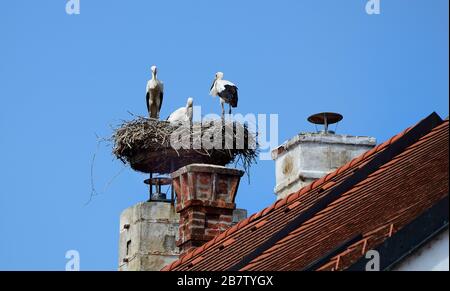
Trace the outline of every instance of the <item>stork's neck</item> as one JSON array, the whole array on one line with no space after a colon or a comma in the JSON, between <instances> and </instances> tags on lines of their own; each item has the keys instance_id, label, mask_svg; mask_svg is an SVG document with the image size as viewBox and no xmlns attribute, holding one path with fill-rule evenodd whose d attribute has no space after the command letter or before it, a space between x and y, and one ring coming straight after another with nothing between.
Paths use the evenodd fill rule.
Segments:
<instances>
[{"instance_id":1,"label":"stork's neck","mask_svg":"<svg viewBox=\"0 0 450 291\"><path fill-rule=\"evenodd\" d=\"M217 83L222 79L217 78L219 79L217 79L214 81L214 85L213 85L216 90L217 88Z\"/></svg>"},{"instance_id":2,"label":"stork's neck","mask_svg":"<svg viewBox=\"0 0 450 291\"><path fill-rule=\"evenodd\" d=\"M152 80L157 80L157 74L153 72L152 73Z\"/></svg>"}]
</instances>

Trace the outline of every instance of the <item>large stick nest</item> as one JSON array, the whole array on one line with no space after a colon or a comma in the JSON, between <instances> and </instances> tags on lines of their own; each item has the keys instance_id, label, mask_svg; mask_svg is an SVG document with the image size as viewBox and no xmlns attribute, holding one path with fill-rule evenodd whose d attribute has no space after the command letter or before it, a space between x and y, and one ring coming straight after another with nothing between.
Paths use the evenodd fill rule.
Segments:
<instances>
[{"instance_id":1,"label":"large stick nest","mask_svg":"<svg viewBox=\"0 0 450 291\"><path fill-rule=\"evenodd\" d=\"M186 124L174 125L168 122L140 117L134 120L125 122L115 129L111 139L114 144L113 153L116 157L125 163L130 165L132 169L142 172L166 174L193 163L204 163L224 166L231 163L240 164L246 172L256 160L258 152L255 133L250 132L248 126L235 121L221 121ZM174 136L184 142L182 148L173 147ZM214 149L210 146L212 141L216 141Z\"/></svg>"}]
</instances>

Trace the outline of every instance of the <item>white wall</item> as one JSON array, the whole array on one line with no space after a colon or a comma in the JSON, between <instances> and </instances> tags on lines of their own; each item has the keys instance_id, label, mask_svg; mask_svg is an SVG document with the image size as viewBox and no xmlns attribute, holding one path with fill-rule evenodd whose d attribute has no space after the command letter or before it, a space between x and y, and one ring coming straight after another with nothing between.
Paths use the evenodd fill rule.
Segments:
<instances>
[{"instance_id":1,"label":"white wall","mask_svg":"<svg viewBox=\"0 0 450 291\"><path fill-rule=\"evenodd\" d=\"M448 229L437 236L431 241L426 244L403 260L400 264L396 266L393 270L398 271L449 271L449 231Z\"/></svg>"}]
</instances>

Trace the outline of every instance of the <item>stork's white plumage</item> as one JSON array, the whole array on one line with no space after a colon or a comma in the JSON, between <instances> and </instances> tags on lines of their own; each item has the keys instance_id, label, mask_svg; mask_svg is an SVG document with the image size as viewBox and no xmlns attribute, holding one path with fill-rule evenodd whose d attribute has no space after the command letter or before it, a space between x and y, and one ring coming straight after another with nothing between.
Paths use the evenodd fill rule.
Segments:
<instances>
[{"instance_id":1,"label":"stork's white plumage","mask_svg":"<svg viewBox=\"0 0 450 291\"><path fill-rule=\"evenodd\" d=\"M186 107L182 107L178 109L171 114L170 115L167 120L172 123L176 124L181 123L185 123L189 122L192 123L193 117L193 98L188 98L187 102Z\"/></svg>"},{"instance_id":2,"label":"stork's white plumage","mask_svg":"<svg viewBox=\"0 0 450 291\"><path fill-rule=\"evenodd\" d=\"M229 81L223 79L224 74L221 71L215 74L215 79L210 89L210 96L219 96L220 98L222 109L222 117L225 113L224 104L227 103L229 104L229 114L231 114L231 108L237 107L238 103L238 89L236 85Z\"/></svg>"},{"instance_id":3,"label":"stork's white plumage","mask_svg":"<svg viewBox=\"0 0 450 291\"><path fill-rule=\"evenodd\" d=\"M157 79L157 69L156 65L151 67L152 75L152 79L148 81L146 89L146 102L149 115L152 118L159 119L159 116L162 105L164 92L164 87L163 82Z\"/></svg>"}]
</instances>

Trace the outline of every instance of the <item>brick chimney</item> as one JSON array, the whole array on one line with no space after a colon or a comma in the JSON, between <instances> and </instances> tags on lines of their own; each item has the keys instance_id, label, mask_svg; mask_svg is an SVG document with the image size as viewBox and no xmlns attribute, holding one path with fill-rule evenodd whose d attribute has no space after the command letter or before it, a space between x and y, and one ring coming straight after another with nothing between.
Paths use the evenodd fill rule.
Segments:
<instances>
[{"instance_id":1,"label":"brick chimney","mask_svg":"<svg viewBox=\"0 0 450 291\"><path fill-rule=\"evenodd\" d=\"M180 214L179 235L179 239L177 245L183 253L194 247L199 247L230 227L233 221L233 212L236 208L235 199L240 180L244 172L236 169L232 169L219 166L204 164L191 164L180 169L172 174L173 184L174 189L177 195L177 202L176 211Z\"/></svg>"}]
</instances>

